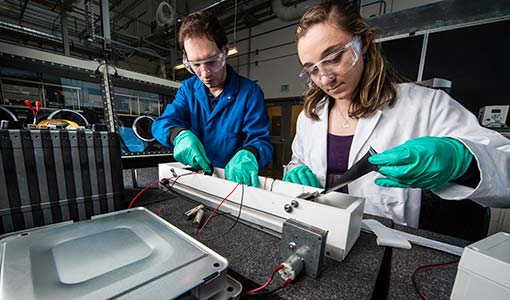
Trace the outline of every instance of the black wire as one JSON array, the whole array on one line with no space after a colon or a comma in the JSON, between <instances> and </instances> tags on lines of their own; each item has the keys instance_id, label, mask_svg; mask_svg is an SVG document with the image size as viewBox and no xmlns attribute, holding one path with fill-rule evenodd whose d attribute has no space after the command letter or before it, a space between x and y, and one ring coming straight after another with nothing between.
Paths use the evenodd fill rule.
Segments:
<instances>
[{"instance_id":1,"label":"black wire","mask_svg":"<svg viewBox=\"0 0 510 300\"><path fill-rule=\"evenodd\" d=\"M234 222L230 228L225 232L219 235L212 238L206 239L202 239L202 241L209 241L222 237L226 235L238 224L241 214L243 205L244 193L244 184L241 184L242 189L242 193L241 197L240 202L239 212Z\"/></svg>"},{"instance_id":2,"label":"black wire","mask_svg":"<svg viewBox=\"0 0 510 300\"><path fill-rule=\"evenodd\" d=\"M273 186L276 180L277 179L273 179L273 182L271 184L270 191L274 190L273 189Z\"/></svg>"},{"instance_id":3,"label":"black wire","mask_svg":"<svg viewBox=\"0 0 510 300\"><path fill-rule=\"evenodd\" d=\"M167 193L171 193L182 197L182 199L192 202L196 204L204 204L196 200L189 198L185 195L173 189L173 185L176 183L177 179L186 174L181 174L183 175L178 175L173 181L171 186L168 186L168 182L163 182L161 183L167 190L161 192ZM211 219L216 218L214 217L220 216L231 215L231 213L227 212L217 212ZM206 207L204 209L211 210L210 208Z\"/></svg>"},{"instance_id":4,"label":"black wire","mask_svg":"<svg viewBox=\"0 0 510 300\"><path fill-rule=\"evenodd\" d=\"M239 212L234 222L230 228L225 232L219 235L212 238L206 239L202 239L202 241L210 241L221 237L226 235L227 234L236 226L239 221L241 214L243 205L244 195L244 184L241 184L242 189L242 193L241 197L240 202ZM185 175L192 174L190 173L185 173L187 174L183 174L179 175L175 178L170 186L167 186L168 182L161 184L165 187L171 192L178 195L188 199L186 196L179 193L172 188L180 177ZM229 213L219 213L218 212L210 219L212 220L215 216L232 215ZM197 203L201 203L200 202L190 199L191 200Z\"/></svg>"},{"instance_id":5,"label":"black wire","mask_svg":"<svg viewBox=\"0 0 510 300\"><path fill-rule=\"evenodd\" d=\"M416 275L420 272L424 270L431 269L435 269L451 265L459 262L459 260L455 260L449 262L437 264L427 265L418 267L413 273L411 277L412 284L416 291L419 295L421 299L428 300L426 296L419 288L416 281Z\"/></svg>"}]
</instances>

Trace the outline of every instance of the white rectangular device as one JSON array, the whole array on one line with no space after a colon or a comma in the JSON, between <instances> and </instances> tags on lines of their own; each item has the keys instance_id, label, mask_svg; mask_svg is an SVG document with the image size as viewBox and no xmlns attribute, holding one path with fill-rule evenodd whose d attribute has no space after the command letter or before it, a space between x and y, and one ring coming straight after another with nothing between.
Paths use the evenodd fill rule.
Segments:
<instances>
[{"instance_id":1,"label":"white rectangular device","mask_svg":"<svg viewBox=\"0 0 510 300\"><path fill-rule=\"evenodd\" d=\"M501 127L507 123L507 118L510 105L494 105L492 106L486 106L481 108L479 114L479 120L481 125L489 127Z\"/></svg>"},{"instance_id":2,"label":"white rectangular device","mask_svg":"<svg viewBox=\"0 0 510 300\"><path fill-rule=\"evenodd\" d=\"M302 193L322 191L320 189L259 176L259 187L244 186L244 194L241 187L236 187L237 183L224 179L224 169L215 168L213 176L190 172L180 163L159 164L159 179L169 178L171 187L184 195L211 207L216 207L226 196L231 194L219 209L237 216L242 203L240 218L246 223L280 237L282 232L283 224L286 220L292 218L303 223L328 231L325 255L339 261L344 259L358 238L360 233L364 204L364 198L333 192L322 195L312 201L296 197Z\"/></svg>"},{"instance_id":3,"label":"white rectangular device","mask_svg":"<svg viewBox=\"0 0 510 300\"><path fill-rule=\"evenodd\" d=\"M510 299L510 233L499 232L491 236L465 247L459 263L458 270L451 296L453 300L489 299L494 300L506 300Z\"/></svg>"}]
</instances>

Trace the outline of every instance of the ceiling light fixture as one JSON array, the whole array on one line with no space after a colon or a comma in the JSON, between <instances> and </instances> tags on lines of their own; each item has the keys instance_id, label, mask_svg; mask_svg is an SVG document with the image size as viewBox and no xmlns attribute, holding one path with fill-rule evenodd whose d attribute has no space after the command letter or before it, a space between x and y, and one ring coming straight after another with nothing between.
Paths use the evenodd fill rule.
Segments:
<instances>
[{"instance_id":1,"label":"ceiling light fixture","mask_svg":"<svg viewBox=\"0 0 510 300\"><path fill-rule=\"evenodd\" d=\"M237 0L235 0L234 23L234 27L233 34L234 44L233 48L229 50L227 56L229 56L234 55L238 53L238 51L236 43L237 43L236 39L236 35L237 17Z\"/></svg>"},{"instance_id":2,"label":"ceiling light fixture","mask_svg":"<svg viewBox=\"0 0 510 300\"><path fill-rule=\"evenodd\" d=\"M184 64L181 64L177 65L173 68L176 70L184 69L185 67L185 65Z\"/></svg>"},{"instance_id":3,"label":"ceiling light fixture","mask_svg":"<svg viewBox=\"0 0 510 300\"><path fill-rule=\"evenodd\" d=\"M238 54L238 49L235 47L234 46L231 50L230 48L227 54L227 56L230 56Z\"/></svg>"}]
</instances>

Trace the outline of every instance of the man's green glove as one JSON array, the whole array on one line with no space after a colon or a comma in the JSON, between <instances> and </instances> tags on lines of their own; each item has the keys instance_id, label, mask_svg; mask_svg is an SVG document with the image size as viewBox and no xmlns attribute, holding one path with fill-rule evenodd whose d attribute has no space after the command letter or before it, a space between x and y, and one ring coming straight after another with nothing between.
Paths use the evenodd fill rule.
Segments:
<instances>
[{"instance_id":1,"label":"man's green glove","mask_svg":"<svg viewBox=\"0 0 510 300\"><path fill-rule=\"evenodd\" d=\"M248 150L243 149L238 151L225 167L225 171L226 179L251 186L258 186L258 176L259 166L256 158L254 154Z\"/></svg>"},{"instance_id":2,"label":"man's green glove","mask_svg":"<svg viewBox=\"0 0 510 300\"><path fill-rule=\"evenodd\" d=\"M208 160L203 146L199 139L189 130L184 130L175 137L174 142L174 158L178 161L182 163L190 166L195 169L201 169L208 174L212 173L209 160Z\"/></svg>"},{"instance_id":3,"label":"man's green glove","mask_svg":"<svg viewBox=\"0 0 510 300\"><path fill-rule=\"evenodd\" d=\"M286 173L283 180L289 182L315 187L320 187L320 184L318 180L316 175L311 171L309 167L305 165L301 165L301 166L296 167Z\"/></svg>"},{"instance_id":4,"label":"man's green glove","mask_svg":"<svg viewBox=\"0 0 510 300\"><path fill-rule=\"evenodd\" d=\"M469 150L460 142L452 138L428 137L422 137L416 139L410 140L401 145L385 151L379 154L369 157L369 162L380 167L377 171L388 178L377 178L375 183L380 186L388 187L411 188L433 189L462 176L468 168L473 158Z\"/></svg>"}]
</instances>

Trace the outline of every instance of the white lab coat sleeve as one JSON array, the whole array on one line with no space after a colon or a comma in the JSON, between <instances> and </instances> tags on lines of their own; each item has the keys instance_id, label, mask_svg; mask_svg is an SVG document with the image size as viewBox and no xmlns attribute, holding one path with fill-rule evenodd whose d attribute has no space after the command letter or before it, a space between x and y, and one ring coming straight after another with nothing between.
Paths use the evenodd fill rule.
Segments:
<instances>
[{"instance_id":1,"label":"white lab coat sleeve","mask_svg":"<svg viewBox=\"0 0 510 300\"><path fill-rule=\"evenodd\" d=\"M296 126L296 133L294 139L292 143L292 156L291 160L284 169L283 177L288 172L296 167L300 166L305 164L303 139L307 137L302 136L307 132L303 128L305 122L307 121L305 119L306 117L303 110L299 115Z\"/></svg>"},{"instance_id":2,"label":"white lab coat sleeve","mask_svg":"<svg viewBox=\"0 0 510 300\"><path fill-rule=\"evenodd\" d=\"M463 143L469 149L477 163L480 173L480 182L476 188L467 187L453 183L448 183L432 191L442 198L451 200L470 199L484 206L495 207L510 207L510 140L495 131L480 126L475 116L445 93L438 90L434 96L433 115L437 117L431 123L431 135L441 137L452 137Z\"/></svg>"}]
</instances>

